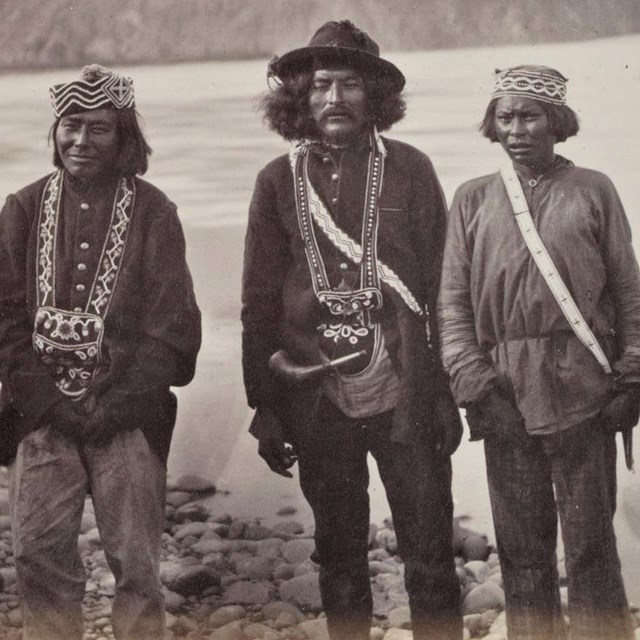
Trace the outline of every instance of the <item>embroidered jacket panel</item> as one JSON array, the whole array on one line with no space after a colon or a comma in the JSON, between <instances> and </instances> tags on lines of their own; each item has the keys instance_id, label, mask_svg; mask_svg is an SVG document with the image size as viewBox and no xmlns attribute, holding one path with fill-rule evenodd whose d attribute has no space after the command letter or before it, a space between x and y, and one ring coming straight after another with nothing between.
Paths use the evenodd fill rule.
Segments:
<instances>
[{"instance_id":1,"label":"embroidered jacket panel","mask_svg":"<svg viewBox=\"0 0 640 640\"><path fill-rule=\"evenodd\" d=\"M267 369L268 358L277 350L285 348L297 363L319 363L316 328L319 315L297 217L292 171L286 155L268 164L258 175L250 207L245 249L243 284L243 370L249 406L281 409L283 394ZM379 202L378 257L395 271L413 293L420 305L434 310L430 323L434 344L437 351L437 330L435 311L446 222L446 209L441 189L430 160L415 148L397 141L383 139L388 152L385 163L383 187ZM394 439L410 440L423 422L429 389L445 386L446 380L437 358L428 347L425 319L412 312L395 292L383 285L384 304L381 317L387 349L401 380L400 399L395 411ZM314 144L309 157L309 179L337 225L351 237L361 242L369 150L368 143L355 148L336 152ZM331 285L336 286L341 280L340 263L349 262L316 226L316 235ZM299 401L300 414L290 420L312 419L314 402L318 400L319 388L299 390L301 395L307 394L306 405Z\"/></svg>"},{"instance_id":2,"label":"embroidered jacket panel","mask_svg":"<svg viewBox=\"0 0 640 640\"><path fill-rule=\"evenodd\" d=\"M482 397L498 382L507 382L514 390L517 403L531 433L549 433L577 424L597 414L610 396L612 383L590 352L578 341L529 253L517 225L500 174L494 174L467 182L457 190L452 206L445 254L439 311L444 364L450 374L455 398L462 407ZM605 175L565 162L543 177L535 188L525 182L523 187L535 225L560 274L581 311L616 370L627 374L640 371L640 277L632 246L629 224L615 188Z\"/></svg>"},{"instance_id":3,"label":"embroidered jacket panel","mask_svg":"<svg viewBox=\"0 0 640 640\"><path fill-rule=\"evenodd\" d=\"M192 281L185 259L184 237L175 206L163 193L145 181L135 178L136 199L121 267L105 321L103 349L104 362L90 389L98 398L108 390L135 396L160 391L168 395L170 386L187 384L192 378L201 337L200 314L195 301ZM16 409L28 420L37 422L62 395L32 349L32 334L37 306L37 267L38 215L47 177L37 182L8 197L0 215L0 380ZM110 223L117 181L108 181L83 194L66 174L60 209L60 220L56 236L55 282L57 307L70 310L85 309Z\"/></svg>"}]
</instances>

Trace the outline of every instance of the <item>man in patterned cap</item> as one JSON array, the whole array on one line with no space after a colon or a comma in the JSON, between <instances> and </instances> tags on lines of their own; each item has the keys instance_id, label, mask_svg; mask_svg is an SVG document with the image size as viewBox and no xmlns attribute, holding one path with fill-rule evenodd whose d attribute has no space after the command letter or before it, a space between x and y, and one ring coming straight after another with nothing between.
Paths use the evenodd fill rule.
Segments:
<instances>
[{"instance_id":1,"label":"man in patterned cap","mask_svg":"<svg viewBox=\"0 0 640 640\"><path fill-rule=\"evenodd\" d=\"M161 191L137 177L146 171L150 150L138 125L131 80L94 65L85 68L79 80L57 85L50 90L56 120L52 129L56 171L8 197L0 215L0 377L5 415L12 414L12 432L18 445L10 469L10 495L15 557L25 640L80 640L84 634L81 609L86 577L77 546L85 497L90 492L104 550L116 582L112 629L117 639L158 640L164 633L163 599L158 575L161 536L164 526L165 467L177 405L169 386L187 384L192 378L200 342L200 318L185 257L184 239L175 206Z\"/></svg>"},{"instance_id":2,"label":"man in patterned cap","mask_svg":"<svg viewBox=\"0 0 640 640\"><path fill-rule=\"evenodd\" d=\"M348 21L325 23L307 46L290 52L270 64L270 75L280 85L264 99L265 116L272 129L294 144L289 155L276 159L259 173L250 207L243 280L243 363L248 402L256 411L251 431L259 439L259 452L274 472L286 476L297 455L302 490L314 513L316 550L322 599L331 639L369 639L372 605L367 552L369 517L367 453L375 457L388 498L402 556L415 640L457 640L462 637L458 582L453 564L450 456L460 442L460 419L438 359L438 340L434 316L446 222L445 202L430 160L414 147L379 136L403 117L405 106L400 94L406 81L395 65L381 58L375 41ZM344 364L327 375L317 374L318 365L336 360Z\"/></svg>"},{"instance_id":3,"label":"man in patterned cap","mask_svg":"<svg viewBox=\"0 0 640 640\"><path fill-rule=\"evenodd\" d=\"M457 402L466 409L472 440L483 439L493 517L505 591L509 640L566 638L556 562L557 522L559 516L563 536L571 638L575 640L631 640L633 636L612 523L616 504L616 430L624 431L628 443L640 409L640 275L632 247L629 223L613 184L604 174L577 166L555 152L555 145L578 133L578 117L566 103L566 78L553 68L529 65L499 71L481 129L489 140L500 143L509 158L500 172L469 181L458 189L452 205L444 262L440 306L442 353Z\"/></svg>"}]
</instances>

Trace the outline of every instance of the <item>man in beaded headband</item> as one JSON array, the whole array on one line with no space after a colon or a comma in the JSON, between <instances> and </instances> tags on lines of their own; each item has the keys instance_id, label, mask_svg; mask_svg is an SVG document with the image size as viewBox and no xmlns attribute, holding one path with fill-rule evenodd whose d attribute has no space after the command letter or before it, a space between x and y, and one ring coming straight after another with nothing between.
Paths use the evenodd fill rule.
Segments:
<instances>
[{"instance_id":1,"label":"man in beaded headband","mask_svg":"<svg viewBox=\"0 0 640 640\"><path fill-rule=\"evenodd\" d=\"M331 640L367 640L371 635L372 597L367 565L367 532L369 528L367 452L376 458L386 490L403 559L415 640L461 640L463 631L460 610L460 591L453 562L450 460L460 440L461 422L439 362L434 310L447 215L435 169L425 154L410 145L380 135L404 116L404 75L395 65L381 57L377 43L349 20L327 22L318 29L308 44L272 61L268 69L269 90L262 102L266 123L292 144L291 152L272 161L258 175L249 213L243 276L243 365L248 404L257 410L250 430L258 440L258 452L274 472L291 478L290 467L298 460L301 487L314 513L322 601ZM332 375L315 374L331 361Z\"/></svg>"},{"instance_id":2,"label":"man in beaded headband","mask_svg":"<svg viewBox=\"0 0 640 640\"><path fill-rule=\"evenodd\" d=\"M491 98L497 98L508 95L531 97L540 101L558 105L566 104L567 79L557 71L549 67L529 65L523 65L503 70L496 70L494 88Z\"/></svg>"},{"instance_id":3,"label":"man in beaded headband","mask_svg":"<svg viewBox=\"0 0 640 640\"><path fill-rule=\"evenodd\" d=\"M500 171L474 178L460 186L454 196L449 217L438 312L443 358L458 405L465 409L472 440L483 440L491 506L504 587L508 639L528 640L566 637L599 640L633 640L634 634L617 550L613 520L616 507L616 431L622 432L628 466L632 466L631 435L640 415L640 274L631 239L630 225L614 185L604 173L580 166L556 153L556 145L579 132L577 116L566 103L566 77L550 67L524 65L496 72L495 85L481 127L482 135L500 144L506 155ZM558 521L562 529L568 588L568 608L561 607L556 555ZM564 615L570 619L568 635Z\"/></svg>"},{"instance_id":4,"label":"man in beaded headband","mask_svg":"<svg viewBox=\"0 0 640 640\"><path fill-rule=\"evenodd\" d=\"M482 134L493 142L498 142L494 124L495 109L499 99L503 97L526 98L534 100L540 104L550 122L550 128L557 142L562 142L578 133L579 127L577 115L566 103L568 79L558 71L550 67L538 65L521 65L503 70L497 69L494 75L494 85L490 100L480 128Z\"/></svg>"},{"instance_id":5,"label":"man in beaded headband","mask_svg":"<svg viewBox=\"0 0 640 640\"><path fill-rule=\"evenodd\" d=\"M161 540L165 525L166 462L176 418L176 398L170 387L186 385L192 378L200 342L200 316L185 255L184 236L175 204L161 190L139 177L146 172L150 150L138 123L131 80L96 65L88 65L79 80L55 85L50 91L55 120L50 132L56 170L8 196L0 214L0 417L0 464L10 464L12 528L24 640L82 640L84 630L82 604L87 578L77 544L88 493L106 558L115 578L115 598L111 616L114 635L119 640L159 640L165 633L164 601L159 576Z\"/></svg>"}]
</instances>

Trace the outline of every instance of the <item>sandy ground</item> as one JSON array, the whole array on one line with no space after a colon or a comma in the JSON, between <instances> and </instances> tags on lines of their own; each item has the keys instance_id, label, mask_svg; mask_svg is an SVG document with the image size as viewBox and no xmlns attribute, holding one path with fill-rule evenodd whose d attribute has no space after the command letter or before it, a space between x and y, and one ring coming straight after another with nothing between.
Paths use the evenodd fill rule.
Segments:
<instances>
[{"instance_id":1,"label":"sandy ground","mask_svg":"<svg viewBox=\"0 0 640 640\"><path fill-rule=\"evenodd\" d=\"M257 170L287 147L261 125L254 98L263 90L266 61L228 63L206 63L126 69L135 80L138 107L144 117L149 138L154 150L149 178L177 202L187 235L188 255L204 320L204 342L195 379L189 387L179 390L180 412L168 468L172 474L196 472L217 482L222 491L211 503L222 511L272 521L281 507L293 507L307 527L313 523L295 480L287 480L270 473L255 453L255 443L245 431L250 417L245 405L240 370L239 296L243 238L247 207ZM390 55L407 75L408 116L392 133L431 155L449 201L460 182L495 170L502 158L501 151L476 134L486 104L493 69L525 62L552 64L569 77L569 99L584 123L580 135L557 149L580 165L601 169L614 180L626 205L637 242L640 237L640 192L637 187L636 147L640 137L640 36L575 44L446 51ZM49 171L51 151L46 144L46 131L52 120L46 90L53 83L77 76L77 70L0 76L0 193L9 193ZM492 536L481 445L464 442L454 458L454 493L457 515L470 515L472 526ZM640 479L620 467L618 538L630 599L640 604ZM374 469L371 484L373 522L388 516L381 485ZM634 448L640 461L640 435Z\"/></svg>"}]
</instances>

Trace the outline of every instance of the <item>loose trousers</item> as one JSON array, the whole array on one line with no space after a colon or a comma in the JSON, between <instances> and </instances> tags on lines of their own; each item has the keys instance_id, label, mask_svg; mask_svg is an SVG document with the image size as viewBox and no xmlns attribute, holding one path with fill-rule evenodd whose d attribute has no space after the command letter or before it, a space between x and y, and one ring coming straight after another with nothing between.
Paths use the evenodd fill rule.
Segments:
<instances>
[{"instance_id":1,"label":"loose trousers","mask_svg":"<svg viewBox=\"0 0 640 640\"><path fill-rule=\"evenodd\" d=\"M23 615L23 640L81 640L83 633L81 605L85 590L86 574L78 549L78 540L85 497L91 492L97 524L107 561L115 577L116 593L113 605L112 624L115 637L119 640L160 640L164 633L164 608L159 577L160 544L165 520L165 494L166 472L158 456L152 451L140 429L118 433L107 445L81 445L45 426L27 436L19 445L17 456L10 469L10 497L16 568Z\"/></svg>"},{"instance_id":2,"label":"loose trousers","mask_svg":"<svg viewBox=\"0 0 640 640\"><path fill-rule=\"evenodd\" d=\"M485 440L485 455L493 517L505 591L509 640L539 640L562 639L566 637L560 604L556 551L558 514L561 525L568 582L570 640L631 640L633 636L617 551L613 523L616 501L616 454L615 435L597 422L592 421L553 436L532 436L530 446L520 447L504 445L494 439Z\"/></svg>"},{"instance_id":3,"label":"loose trousers","mask_svg":"<svg viewBox=\"0 0 640 640\"><path fill-rule=\"evenodd\" d=\"M299 458L301 488L314 513L316 550L320 565L320 585L322 600L332 640L368 640L371 626L372 598L368 565L368 536L370 520L367 455L370 451L377 463L389 504L397 537L399 553L405 565L405 582L411 609L414 640L458 640L462 638L462 620L460 610L460 587L455 571L452 537L451 467L449 458L437 453L424 443L401 444L390 440L391 412L362 420L350 419L328 402L322 402L316 434L295 443Z\"/></svg>"}]
</instances>

